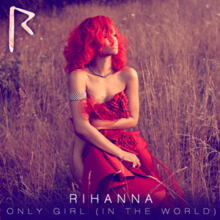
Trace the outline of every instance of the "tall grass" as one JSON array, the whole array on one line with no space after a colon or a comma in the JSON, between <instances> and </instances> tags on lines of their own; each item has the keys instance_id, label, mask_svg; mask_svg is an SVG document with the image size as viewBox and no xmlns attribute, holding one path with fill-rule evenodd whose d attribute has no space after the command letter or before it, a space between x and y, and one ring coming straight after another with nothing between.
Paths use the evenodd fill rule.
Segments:
<instances>
[{"instance_id":1,"label":"tall grass","mask_svg":"<svg viewBox=\"0 0 220 220\"><path fill-rule=\"evenodd\" d=\"M73 140L73 135L66 125L66 120L70 115L66 77L63 69L65 62L62 54L63 48L62 40L66 38L73 27L87 17L101 14L111 17L121 32L129 38L131 48L128 52L129 64L138 71L140 82L140 119L137 128L141 130L141 134L146 140L150 150L168 166L173 172L185 194L188 202L193 206L207 205L211 207L219 207L220 181L220 149L219 145L220 109L220 77L219 73L220 61L220 3L216 0L208 0L162 1L157 0L145 2L130 2L112 7L105 5L92 4L67 6L62 13L58 13L60 8L54 8L52 17L42 12L28 23L36 35L30 37L19 25L24 18L22 14L16 14L15 41L15 52L11 54L8 48L8 25L5 21L1 23L0 56L0 86L1 90L0 123L0 169L1 195L0 199L13 204L20 204L22 199L26 205L37 205L42 202L50 203L54 200L61 201L68 201L69 192L73 192L72 178L68 166L68 158L69 150Z\"/></svg>"}]
</instances>

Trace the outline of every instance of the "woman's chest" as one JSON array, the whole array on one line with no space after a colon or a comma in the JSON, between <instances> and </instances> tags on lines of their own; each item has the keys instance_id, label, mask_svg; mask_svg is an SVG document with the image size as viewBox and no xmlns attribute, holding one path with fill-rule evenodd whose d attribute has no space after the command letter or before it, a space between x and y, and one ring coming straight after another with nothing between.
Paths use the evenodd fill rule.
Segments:
<instances>
[{"instance_id":1,"label":"woman's chest","mask_svg":"<svg viewBox=\"0 0 220 220\"><path fill-rule=\"evenodd\" d=\"M87 93L93 96L98 103L103 103L106 101L110 100L113 96L121 91L125 90L125 84L120 78L120 77L115 76L113 77L104 78L98 77L90 77L87 81L86 85L86 89Z\"/></svg>"}]
</instances>

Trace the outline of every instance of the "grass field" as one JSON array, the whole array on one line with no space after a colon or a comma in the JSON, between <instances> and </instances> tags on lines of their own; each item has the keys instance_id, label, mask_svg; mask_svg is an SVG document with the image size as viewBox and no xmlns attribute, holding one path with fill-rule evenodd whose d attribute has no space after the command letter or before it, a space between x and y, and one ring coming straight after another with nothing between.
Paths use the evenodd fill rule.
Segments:
<instances>
[{"instance_id":1,"label":"grass field","mask_svg":"<svg viewBox=\"0 0 220 220\"><path fill-rule=\"evenodd\" d=\"M31 205L36 206L40 203L49 203L53 201L68 201L68 194L74 191L73 186L74 181L70 173L68 163L68 156L70 147L73 143L73 134L66 125L66 119L71 116L68 98L67 75L64 71L65 61L62 54L64 46L62 42L68 35L71 29L87 17L101 14L111 17L118 28L130 41L130 47L128 51L129 65L138 71L140 84L140 120L136 129L141 129L141 135L145 138L152 153L159 158L171 169L184 192L187 200L193 206L220 207L219 199L220 191L220 151L219 140L220 118L220 2L216 0L188 0L180 1L176 0L164 1L155 0L144 3L134 2L113 6L91 4L66 6L64 9L54 8L53 13L49 15L44 12L39 12L28 24L35 33L32 37L19 26L26 16L16 11L15 34L15 53L10 53L8 47L8 21L2 21L0 28L0 86L1 90L0 103L0 200L11 204Z\"/></svg>"}]
</instances>

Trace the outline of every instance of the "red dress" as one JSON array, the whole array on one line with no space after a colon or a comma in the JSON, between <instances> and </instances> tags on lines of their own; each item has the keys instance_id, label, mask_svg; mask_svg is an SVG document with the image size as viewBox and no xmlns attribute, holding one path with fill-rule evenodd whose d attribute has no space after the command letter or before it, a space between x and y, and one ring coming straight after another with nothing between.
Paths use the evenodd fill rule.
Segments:
<instances>
[{"instance_id":1,"label":"red dress","mask_svg":"<svg viewBox=\"0 0 220 220\"><path fill-rule=\"evenodd\" d=\"M164 206L174 207L174 200L178 203L178 207L183 206L185 198L182 191L168 168L164 164L151 154L151 153L148 149L146 141L140 136L140 131L136 131L130 132L123 129L104 129L99 131L109 140L123 150L136 154L140 160L141 164L140 168L132 168L131 163L127 161L122 161L118 158L108 153L89 143L87 145L86 150L84 153L84 167L81 190L81 204L86 205L90 204L90 208L95 203L91 204L91 195L95 197L99 196L99 205L102 204L114 204L120 205L118 195L125 199L126 203L135 203L136 201L134 197L139 199L138 205L145 207L155 208L160 204L164 203ZM82 100L79 103L79 110L81 115L84 120L97 119L106 120L106 125L115 123L121 118L128 118L130 117L128 100L125 92L123 91L116 94L112 99L101 104L96 102L92 96ZM167 176L162 175L165 179L162 180L156 168L156 164L160 164L160 167L167 172ZM175 198L173 199L167 194L172 194Z\"/></svg>"}]
</instances>

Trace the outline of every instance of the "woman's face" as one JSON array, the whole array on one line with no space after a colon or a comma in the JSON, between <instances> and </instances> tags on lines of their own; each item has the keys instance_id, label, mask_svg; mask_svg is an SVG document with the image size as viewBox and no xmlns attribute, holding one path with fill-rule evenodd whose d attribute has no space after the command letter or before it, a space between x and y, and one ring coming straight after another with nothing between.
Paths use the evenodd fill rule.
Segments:
<instances>
[{"instance_id":1,"label":"woman's face","mask_svg":"<svg viewBox=\"0 0 220 220\"><path fill-rule=\"evenodd\" d=\"M118 41L116 33L113 27L113 32L111 37L112 37L114 41L113 40L113 44L111 48L111 44L107 37L105 35L105 44L102 50L102 52L106 55L113 55L118 53Z\"/></svg>"}]
</instances>

